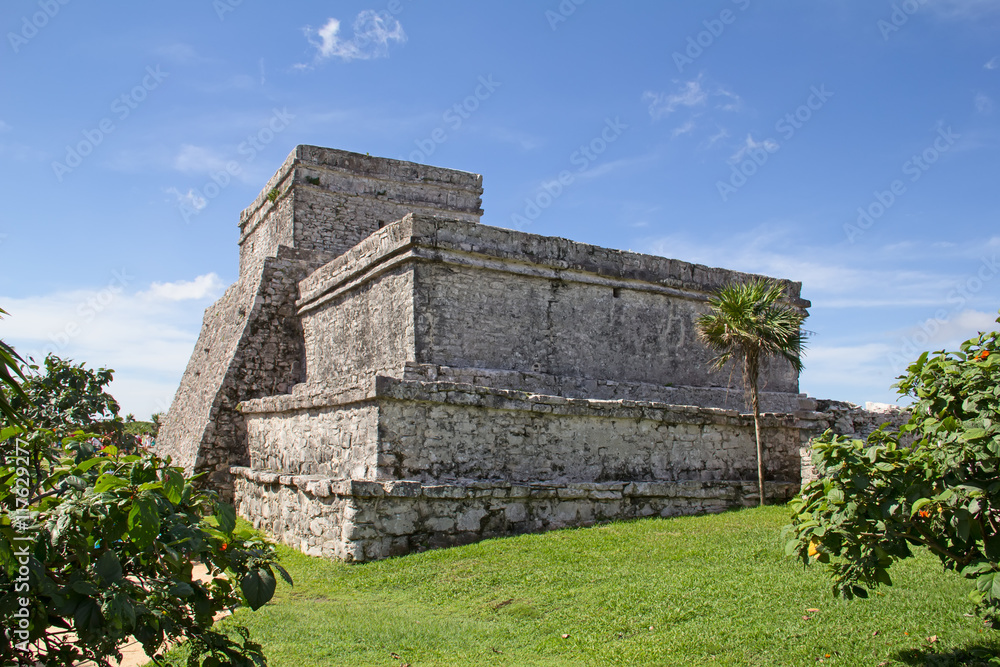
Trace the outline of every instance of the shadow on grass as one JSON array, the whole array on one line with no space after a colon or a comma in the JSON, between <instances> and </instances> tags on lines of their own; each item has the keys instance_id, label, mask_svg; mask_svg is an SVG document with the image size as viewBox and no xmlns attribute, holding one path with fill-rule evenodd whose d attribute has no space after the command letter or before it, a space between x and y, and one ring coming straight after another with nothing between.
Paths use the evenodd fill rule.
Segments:
<instances>
[{"instance_id":1,"label":"shadow on grass","mask_svg":"<svg viewBox=\"0 0 1000 667\"><path fill-rule=\"evenodd\" d=\"M1000 649L996 645L991 646L980 644L966 647L946 652L935 651L933 648L911 649L900 651L893 655L893 659L909 665L928 667L995 667L1000 664Z\"/></svg>"}]
</instances>

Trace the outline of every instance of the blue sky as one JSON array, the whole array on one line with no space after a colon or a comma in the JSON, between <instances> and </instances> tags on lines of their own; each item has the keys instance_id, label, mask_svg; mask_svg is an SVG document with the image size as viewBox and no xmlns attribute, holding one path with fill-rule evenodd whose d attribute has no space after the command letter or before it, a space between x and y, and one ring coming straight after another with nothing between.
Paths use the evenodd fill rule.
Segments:
<instances>
[{"instance_id":1,"label":"blue sky","mask_svg":"<svg viewBox=\"0 0 1000 667\"><path fill-rule=\"evenodd\" d=\"M0 10L0 174L5 194L0 211L0 306L11 313L0 324L0 337L37 358L47 352L117 370L114 391L124 408L142 418L168 406L198 334L202 312L237 276L237 218L296 144L314 144L483 173L485 223L802 281L813 335L800 387L813 396L862 402L895 400L890 384L920 350L947 348L991 326L1000 307L1000 161L1000 4L992 0L816 0L609 3L596 0L472 2L395 0L270 4L241 0L100 5L70 0L11 1ZM235 177L218 176L230 160L240 165Z\"/></svg>"}]
</instances>

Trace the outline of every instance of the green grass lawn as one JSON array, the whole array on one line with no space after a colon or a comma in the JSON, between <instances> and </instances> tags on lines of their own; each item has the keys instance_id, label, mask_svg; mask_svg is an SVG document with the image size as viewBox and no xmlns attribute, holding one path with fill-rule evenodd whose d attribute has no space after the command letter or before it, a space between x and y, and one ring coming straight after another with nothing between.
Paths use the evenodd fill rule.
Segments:
<instances>
[{"instance_id":1,"label":"green grass lawn","mask_svg":"<svg viewBox=\"0 0 1000 667\"><path fill-rule=\"evenodd\" d=\"M783 506L698 517L655 519L501 539L362 565L347 565L309 557L282 546L282 559L295 581L294 589L281 582L273 602L256 612L241 610L229 621L247 625L253 638L263 644L271 667L442 665L817 665L940 665L979 664L963 661L970 649L981 647L1000 654L1000 634L983 628L966 597L970 584L942 568L932 556L893 566L894 585L865 600L833 600L827 573L821 565L807 568L784 556L779 532L790 514Z\"/></svg>"}]
</instances>

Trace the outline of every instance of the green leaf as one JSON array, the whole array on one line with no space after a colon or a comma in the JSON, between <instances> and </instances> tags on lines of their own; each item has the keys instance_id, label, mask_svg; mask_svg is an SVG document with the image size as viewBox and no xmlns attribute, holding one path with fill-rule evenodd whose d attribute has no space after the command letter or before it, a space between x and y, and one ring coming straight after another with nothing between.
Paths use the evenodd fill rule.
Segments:
<instances>
[{"instance_id":1,"label":"green leaf","mask_svg":"<svg viewBox=\"0 0 1000 667\"><path fill-rule=\"evenodd\" d=\"M256 568L247 573L240 581L240 587L250 607L255 610L265 605L273 596L276 586L276 581L271 572L264 568Z\"/></svg>"},{"instance_id":2,"label":"green leaf","mask_svg":"<svg viewBox=\"0 0 1000 667\"><path fill-rule=\"evenodd\" d=\"M94 486L94 491L97 493L102 493L112 489L124 487L129 485L128 481L120 477L105 473L98 478Z\"/></svg>"},{"instance_id":3,"label":"green leaf","mask_svg":"<svg viewBox=\"0 0 1000 667\"><path fill-rule=\"evenodd\" d=\"M959 539L963 542L968 542L971 530L971 523L968 516L964 514L958 518L957 530Z\"/></svg>"},{"instance_id":4,"label":"green leaf","mask_svg":"<svg viewBox=\"0 0 1000 667\"><path fill-rule=\"evenodd\" d=\"M74 621L75 627L78 633L85 631L96 631L101 625L103 621L99 606L92 599L87 599L78 605L74 613Z\"/></svg>"},{"instance_id":5,"label":"green leaf","mask_svg":"<svg viewBox=\"0 0 1000 667\"><path fill-rule=\"evenodd\" d=\"M910 517L912 518L922 508L933 501L929 498L919 498L913 505L911 509Z\"/></svg>"},{"instance_id":6,"label":"green leaf","mask_svg":"<svg viewBox=\"0 0 1000 667\"><path fill-rule=\"evenodd\" d=\"M99 589L92 583L88 581L80 579L72 582L70 586L74 591L82 595L91 596L95 596L99 594Z\"/></svg>"},{"instance_id":7,"label":"green leaf","mask_svg":"<svg viewBox=\"0 0 1000 667\"><path fill-rule=\"evenodd\" d=\"M987 430L980 428L973 428L966 431L966 432L959 436L961 440L965 440L966 441L983 438L987 436Z\"/></svg>"},{"instance_id":8,"label":"green leaf","mask_svg":"<svg viewBox=\"0 0 1000 667\"><path fill-rule=\"evenodd\" d=\"M140 497L134 503L128 515L128 527L129 535L139 548L148 548L159 533L159 517L153 499L146 497Z\"/></svg>"},{"instance_id":9,"label":"green leaf","mask_svg":"<svg viewBox=\"0 0 1000 667\"><path fill-rule=\"evenodd\" d=\"M188 597L194 594L194 588L188 582L178 581L171 586L169 590L170 594L179 597Z\"/></svg>"},{"instance_id":10,"label":"green leaf","mask_svg":"<svg viewBox=\"0 0 1000 667\"><path fill-rule=\"evenodd\" d=\"M80 463L76 468L78 472L85 472L98 465L104 464L108 462L108 460L103 458L96 457L94 458L88 459Z\"/></svg>"},{"instance_id":11,"label":"green leaf","mask_svg":"<svg viewBox=\"0 0 1000 667\"><path fill-rule=\"evenodd\" d=\"M1000 535L994 535L984 540L984 544L986 555L989 559L995 562L1000 561Z\"/></svg>"},{"instance_id":12,"label":"green leaf","mask_svg":"<svg viewBox=\"0 0 1000 667\"><path fill-rule=\"evenodd\" d=\"M996 572L990 572L977 578L976 582L977 590L984 594L987 598L1000 599L1000 573Z\"/></svg>"},{"instance_id":13,"label":"green leaf","mask_svg":"<svg viewBox=\"0 0 1000 667\"><path fill-rule=\"evenodd\" d=\"M98 559L95 565L95 570L105 584L109 584L118 581L122 578L122 566L117 556L114 552L109 550L104 552Z\"/></svg>"},{"instance_id":14,"label":"green leaf","mask_svg":"<svg viewBox=\"0 0 1000 667\"><path fill-rule=\"evenodd\" d=\"M236 514L235 509L231 504L219 502L216 507L215 517L218 522L220 531L227 535L231 534L235 528L236 524Z\"/></svg>"},{"instance_id":15,"label":"green leaf","mask_svg":"<svg viewBox=\"0 0 1000 667\"><path fill-rule=\"evenodd\" d=\"M868 599L868 591L860 586L852 586L851 589L852 593L857 597L864 599Z\"/></svg>"},{"instance_id":16,"label":"green leaf","mask_svg":"<svg viewBox=\"0 0 1000 667\"><path fill-rule=\"evenodd\" d=\"M281 576L290 586L294 586L293 581L288 572L279 564L275 563L273 567L278 570L278 571Z\"/></svg>"},{"instance_id":17,"label":"green leaf","mask_svg":"<svg viewBox=\"0 0 1000 667\"><path fill-rule=\"evenodd\" d=\"M166 478L163 483L163 493L174 506L180 503L185 483L183 475L179 471L172 469L167 469L165 474Z\"/></svg>"}]
</instances>

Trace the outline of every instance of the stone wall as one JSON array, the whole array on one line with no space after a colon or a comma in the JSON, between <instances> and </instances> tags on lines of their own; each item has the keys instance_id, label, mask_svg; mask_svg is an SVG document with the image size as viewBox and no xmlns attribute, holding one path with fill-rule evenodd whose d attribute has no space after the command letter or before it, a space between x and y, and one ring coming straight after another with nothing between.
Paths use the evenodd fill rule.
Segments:
<instances>
[{"instance_id":1,"label":"stone wall","mask_svg":"<svg viewBox=\"0 0 1000 667\"><path fill-rule=\"evenodd\" d=\"M384 228L300 283L299 313L303 320L309 355L309 382L332 383L361 369L400 376L406 372L406 362L442 367L490 369L511 374L493 373L494 381L526 374L566 379L566 386L548 390L558 395L589 396L575 391L588 380L650 385L712 388L743 397L738 373L712 371L707 364L711 353L695 339L695 319L706 310L710 293L729 281L749 279L746 274L697 266L663 258L609 250L578 243L446 219L410 216ZM777 361L762 372L770 410L787 410L798 396L797 377L787 362ZM328 343L352 340L380 354L371 367L371 353ZM805 309L797 283L788 283L790 303ZM402 306L399 299L412 294L412 305ZM408 284L398 284L404 272L412 276Z\"/></svg>"},{"instance_id":2,"label":"stone wall","mask_svg":"<svg viewBox=\"0 0 1000 667\"><path fill-rule=\"evenodd\" d=\"M306 379L306 352L301 320L297 314L298 284L318 268L325 265L380 227L415 210L426 215L446 215L473 223L481 216L482 179L480 175L316 147L298 146L240 218L240 278L217 303L206 310L202 331L157 440L157 450L191 471L209 471L208 483L228 498L233 494L229 466L249 462L245 421L236 408L241 400L286 393ZM337 346L357 351L369 338L360 338ZM385 322L385 335L390 337L398 320ZM366 353L381 354L381 348L369 347L360 356L367 361Z\"/></svg>"},{"instance_id":3,"label":"stone wall","mask_svg":"<svg viewBox=\"0 0 1000 667\"><path fill-rule=\"evenodd\" d=\"M262 530L309 555L329 557L347 561L368 561L434 548L465 544L491 537L590 525L603 521L709 513L757 504L756 482L626 482L560 484L496 482L492 481L438 484L403 481L347 481L316 476L293 476L235 467L238 512ZM765 489L770 502L787 502L799 488L796 483L767 482Z\"/></svg>"},{"instance_id":4,"label":"stone wall","mask_svg":"<svg viewBox=\"0 0 1000 667\"><path fill-rule=\"evenodd\" d=\"M286 393L305 378L301 325L294 308L298 282L315 267L319 260L308 260L291 251L282 251L281 257L267 258L255 279L242 279L228 289L224 296L205 312L201 333L170 409L164 419L157 441L157 450L192 472L209 472L208 482L227 498L231 497L232 486L228 467L249 462L244 421L235 406L244 399Z\"/></svg>"},{"instance_id":5,"label":"stone wall","mask_svg":"<svg viewBox=\"0 0 1000 667\"><path fill-rule=\"evenodd\" d=\"M751 418L728 410L624 401L573 399L441 382L418 382L379 376L374 383L351 392L269 397L243 403L242 409L249 425L251 465L254 470L279 470L289 474L320 474L370 480L400 479L430 482L448 479L567 482L614 481L724 481L756 479L756 455ZM798 422L793 415L765 415L763 434L766 442L765 461L768 479L792 482L799 480L801 436ZM372 423L371 404L377 413L377 430Z\"/></svg>"},{"instance_id":6,"label":"stone wall","mask_svg":"<svg viewBox=\"0 0 1000 667\"><path fill-rule=\"evenodd\" d=\"M285 412L248 415L248 438L251 460L254 469L284 471L292 473L306 472L344 479L377 479L379 411L373 400L362 400L344 405L316 407Z\"/></svg>"},{"instance_id":7,"label":"stone wall","mask_svg":"<svg viewBox=\"0 0 1000 667\"><path fill-rule=\"evenodd\" d=\"M849 402L830 400L805 399L803 408L815 410L816 421L811 424L811 432L817 436L829 429L835 433L853 439L866 440L869 435L885 424L889 430L897 430L910 419L910 414L906 409L899 406L880 404L868 404L867 409ZM817 479L817 472L812 460L811 441L804 443L800 453L801 463L801 481L803 485ZM908 444L909 438L902 438L901 443Z\"/></svg>"},{"instance_id":8,"label":"stone wall","mask_svg":"<svg viewBox=\"0 0 1000 667\"><path fill-rule=\"evenodd\" d=\"M728 387L704 387L631 382L570 376L561 376L535 372L509 371L471 367L455 367L404 362L402 379L424 381L439 381L495 388L517 387L527 392L572 398L586 398L664 403L672 405L714 407L744 412L749 409L742 392ZM785 392L774 392L763 390L761 394L761 404L767 412L792 413L803 409L803 401L809 404L805 394L798 395Z\"/></svg>"},{"instance_id":9,"label":"stone wall","mask_svg":"<svg viewBox=\"0 0 1000 667\"><path fill-rule=\"evenodd\" d=\"M752 419L727 407L744 408L739 374L708 369L709 352L695 339L695 322L719 287L752 275L477 224L481 211L482 179L476 174L299 145L240 218L240 280L207 313L197 347L160 434L158 448L191 469L211 472L207 482L235 500L242 516L308 552L361 561L500 535L634 517L717 511L756 502L756 463ZM825 418L799 396L797 376L785 361L763 369L765 411L764 429L769 496L783 500L798 487L803 439ZM805 310L798 283L785 282L788 304Z\"/></svg>"},{"instance_id":10,"label":"stone wall","mask_svg":"<svg viewBox=\"0 0 1000 667\"><path fill-rule=\"evenodd\" d=\"M296 147L251 205L240 215L240 270L274 254L278 245L325 252L337 256L352 248L381 227L410 213L434 216L443 214L473 223L481 217L482 175L314 146L301 145Z\"/></svg>"},{"instance_id":11,"label":"stone wall","mask_svg":"<svg viewBox=\"0 0 1000 667\"><path fill-rule=\"evenodd\" d=\"M376 373L395 372L412 357L414 345L413 273L397 266L380 275L377 280L364 283L327 301L323 307L303 318L304 338L308 362L308 376L315 381L331 384L339 380L349 384L352 378L365 374L369 377Z\"/></svg>"}]
</instances>

